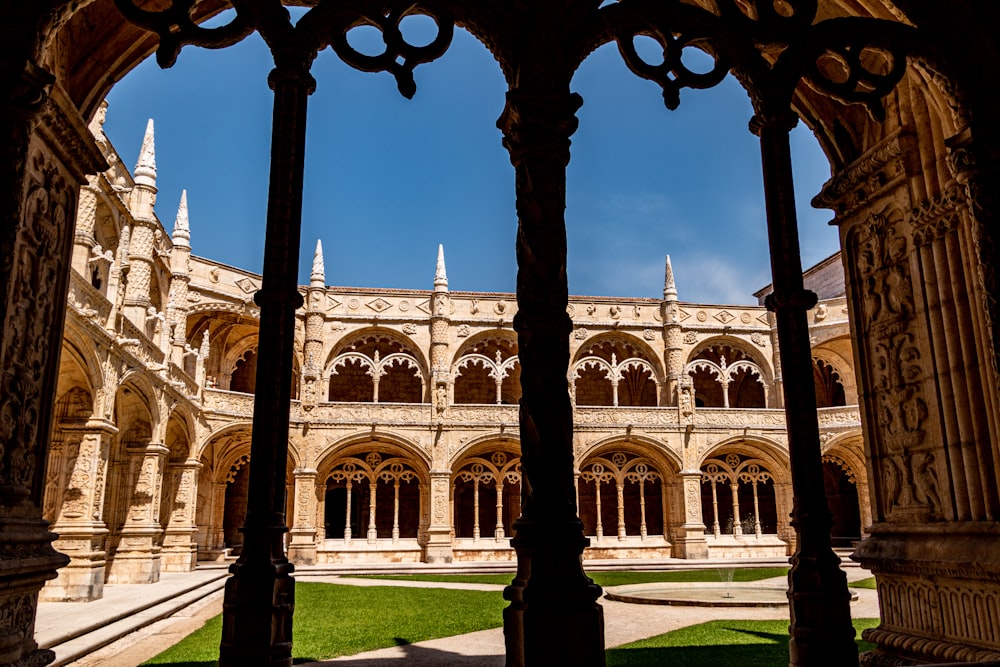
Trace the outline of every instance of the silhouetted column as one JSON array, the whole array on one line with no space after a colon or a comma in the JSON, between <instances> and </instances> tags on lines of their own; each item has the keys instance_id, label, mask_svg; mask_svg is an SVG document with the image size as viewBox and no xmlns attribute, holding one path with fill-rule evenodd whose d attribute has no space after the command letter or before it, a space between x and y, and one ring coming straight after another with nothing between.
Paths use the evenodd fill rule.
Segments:
<instances>
[{"instance_id":1,"label":"silhouetted column","mask_svg":"<svg viewBox=\"0 0 1000 667\"><path fill-rule=\"evenodd\" d=\"M290 666L294 596L293 566L284 555L286 469L296 309L304 304L297 288L307 101L316 84L308 71L308 62L279 62L267 80L274 93L274 102L265 253L261 289L253 299L262 308L251 448L247 514L242 555L230 569L233 575L226 583L223 616L223 628L219 666L240 667L247 665Z\"/></svg>"},{"instance_id":2,"label":"silhouetted column","mask_svg":"<svg viewBox=\"0 0 1000 667\"><path fill-rule=\"evenodd\" d=\"M793 494L792 524L797 536L797 549L791 559L788 596L790 605L790 665L858 665L858 655L850 613L850 598L845 575L839 568L840 561L831 548L830 529L832 522L825 497L808 325L807 312L817 301L816 295L804 288L798 238L789 141L789 134L798 118L788 109L755 115L750 124L751 131L760 137L770 252L774 291L766 298L766 307L774 314L779 342Z\"/></svg>"},{"instance_id":3,"label":"silhouetted column","mask_svg":"<svg viewBox=\"0 0 1000 667\"><path fill-rule=\"evenodd\" d=\"M595 601L602 591L582 572L581 555L588 543L576 511L572 440L572 409L566 380L569 362L569 335L573 326L567 313L568 291L566 271L565 170L569 160L569 138L577 127L575 113L582 103L580 96L563 91L515 89L508 92L506 107L498 122L516 174L516 205L519 223L517 239L517 288L518 312L514 319L521 366L520 430L522 454L522 515L513 525L512 545L518 554L518 574L503 595L512 603L503 611L508 666L568 664L579 666L604 664L603 610Z\"/></svg>"}]
</instances>

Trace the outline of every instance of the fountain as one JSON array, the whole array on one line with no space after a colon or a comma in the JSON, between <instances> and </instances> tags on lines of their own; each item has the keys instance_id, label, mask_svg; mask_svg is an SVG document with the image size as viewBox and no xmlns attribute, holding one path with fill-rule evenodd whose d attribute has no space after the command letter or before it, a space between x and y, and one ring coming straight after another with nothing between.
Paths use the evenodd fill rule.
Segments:
<instances>
[{"instance_id":1,"label":"fountain","mask_svg":"<svg viewBox=\"0 0 1000 667\"><path fill-rule=\"evenodd\" d=\"M786 585L778 586L761 582L753 582L734 585L735 567L719 567L718 570L720 582L661 582L629 585L614 587L606 590L606 599L630 603L690 606L732 607L779 607L788 605Z\"/></svg>"},{"instance_id":2,"label":"fountain","mask_svg":"<svg viewBox=\"0 0 1000 667\"><path fill-rule=\"evenodd\" d=\"M787 584L783 580L779 586L773 580L733 584L735 567L718 568L721 582L660 582L618 586L605 589L605 598L626 603L685 606L719 607L784 607L788 605ZM852 600L857 600L857 594L852 591Z\"/></svg>"}]
</instances>

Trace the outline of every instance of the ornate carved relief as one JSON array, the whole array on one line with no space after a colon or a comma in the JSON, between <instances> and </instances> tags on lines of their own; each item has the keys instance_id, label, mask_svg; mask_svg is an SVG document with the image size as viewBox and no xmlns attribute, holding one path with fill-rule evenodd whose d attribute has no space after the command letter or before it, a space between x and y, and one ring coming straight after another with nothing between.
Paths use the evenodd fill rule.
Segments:
<instances>
[{"instance_id":1,"label":"ornate carved relief","mask_svg":"<svg viewBox=\"0 0 1000 667\"><path fill-rule=\"evenodd\" d=\"M50 355L58 350L59 311L62 306L58 288L59 279L68 271L63 255L63 248L71 235L74 195L72 186L49 156L38 146L34 146L29 155L23 195L23 223L17 232L12 255L12 273L5 302L8 306L3 323L3 339L0 343L0 359L3 365L0 371L0 486L30 489L41 454L41 440L47 438L47 424L39 423L47 392L55 387L46 387L46 369L51 366Z\"/></svg>"},{"instance_id":2,"label":"ornate carved relief","mask_svg":"<svg viewBox=\"0 0 1000 667\"><path fill-rule=\"evenodd\" d=\"M868 219L851 230L848 241L856 265L857 284L862 295L859 327L871 370L870 385L875 423L872 445L878 490L886 517L905 522L941 518L943 510L935 456L927 442L928 408L922 385L924 360L915 321L914 292L908 262L910 247L904 231L903 216L897 209L889 209Z\"/></svg>"}]
</instances>

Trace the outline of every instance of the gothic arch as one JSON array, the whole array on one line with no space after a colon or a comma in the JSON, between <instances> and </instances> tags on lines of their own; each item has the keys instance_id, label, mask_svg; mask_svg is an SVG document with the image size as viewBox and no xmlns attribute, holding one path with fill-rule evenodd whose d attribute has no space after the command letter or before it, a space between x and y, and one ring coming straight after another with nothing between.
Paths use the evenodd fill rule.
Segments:
<instances>
[{"instance_id":1,"label":"gothic arch","mask_svg":"<svg viewBox=\"0 0 1000 667\"><path fill-rule=\"evenodd\" d=\"M520 365L517 353L517 340L513 332L499 330L479 333L463 343L451 360L452 404L515 404L520 396Z\"/></svg>"},{"instance_id":2,"label":"gothic arch","mask_svg":"<svg viewBox=\"0 0 1000 667\"><path fill-rule=\"evenodd\" d=\"M656 407L660 403L664 374L658 357L649 345L635 336L617 332L601 334L585 341L577 350L568 371L571 395L576 404L582 406L629 406Z\"/></svg>"},{"instance_id":3,"label":"gothic arch","mask_svg":"<svg viewBox=\"0 0 1000 667\"><path fill-rule=\"evenodd\" d=\"M769 403L773 382L772 371L760 353L745 341L735 336L723 335L710 338L702 342L690 352L684 371L693 381L696 405L700 407L734 407L765 408Z\"/></svg>"},{"instance_id":4,"label":"gothic arch","mask_svg":"<svg viewBox=\"0 0 1000 667\"><path fill-rule=\"evenodd\" d=\"M604 546L605 537L614 536L619 542L638 537L641 541L658 534L666 540L670 527L668 501L668 478L673 477L679 469L665 463L664 457L650 454L636 442L619 439L591 449L588 456L580 458L577 480L578 511L586 535L595 535L597 547Z\"/></svg>"},{"instance_id":5,"label":"gothic arch","mask_svg":"<svg viewBox=\"0 0 1000 667\"><path fill-rule=\"evenodd\" d=\"M335 344L323 367L322 377L328 388L328 400L343 402L388 402L423 403L429 400L429 377L428 366L422 350L411 338L389 329L370 327L346 335Z\"/></svg>"},{"instance_id":6,"label":"gothic arch","mask_svg":"<svg viewBox=\"0 0 1000 667\"><path fill-rule=\"evenodd\" d=\"M788 448L786 444L758 434L730 436L708 445L704 448L699 461L699 466L703 465L706 460L730 452L761 459L767 463L771 471L782 481L787 481L789 467Z\"/></svg>"},{"instance_id":7,"label":"gothic arch","mask_svg":"<svg viewBox=\"0 0 1000 667\"><path fill-rule=\"evenodd\" d=\"M997 62L996 45L984 36L992 22L985 21L985 27L976 25L979 10L972 10L968 3L902 3L906 13L891 4L866 0L858 3L838 2L826 7L826 12L877 15L892 19L909 18L925 32L927 39L917 40L918 57L930 60L955 83L957 105L946 99L928 101L937 114L931 113L934 125L923 129L937 137L926 145L937 155L923 154L921 160L931 168L944 164L943 137L957 138L950 146L962 148L967 137L957 137L955 130L967 129L972 138L983 141L982 156L990 153L991 119L996 117L990 97L975 87L988 81L981 63ZM11 41L17 62L45 63L65 77L59 86L88 118L93 114L104 92L154 46L154 38L131 26L126 26L116 14L108 11L108 3L91 2L73 5L58 3L49 8L50 14L43 19L23 10L30 20L37 18L40 28L31 24L26 37ZM875 122L866 120L864 110L825 100L808 86L801 86L795 98L796 109L816 130L835 170L839 172L881 140L891 140ZM515 64L505 48L511 48L474 20L469 20L469 29L491 48L511 82L515 82ZM910 205L923 206L924 202L941 194L939 186L948 180L946 169L940 168L938 173L927 174L923 183L915 183L915 201ZM996 322L995 285L991 261L986 259L984 269L986 325ZM996 388L996 351L988 349L988 341L980 341L984 384ZM972 205L975 224L982 225L984 241L990 244L993 225L990 201ZM913 95L923 100L926 81L911 66L903 91L896 96ZM218 10L224 3L210 1L197 4L196 18L200 20ZM964 103L965 98L977 107L973 109L960 109L962 121L948 122L949 111ZM30 21L21 21L21 6L6 15L19 19L6 28L12 33ZM26 124L34 119L26 112L24 124L14 128L13 136L27 135ZM900 635L882 628L880 638L901 639ZM34 113L29 104L17 99L18 110ZM27 143L12 139L14 154ZM901 624L889 622L897 619L886 619L885 627L901 628ZM959 255L964 259L977 251L965 249ZM892 573L887 573L884 587L893 584ZM873 548L868 557L877 563L877 549ZM880 464L879 452L875 449L873 464ZM891 508L892 497L882 497L882 501ZM970 82L971 93L966 98L965 82ZM875 364L862 359L863 367L872 368ZM974 119L971 128L964 128L966 119ZM45 77L26 76L17 85L32 79ZM39 39L32 39L32 30L39 30ZM61 35L54 35L58 26L65 31ZM995 334L988 329L984 335L987 339ZM995 391L985 391L987 397L995 396ZM991 185L991 176L980 176ZM926 79L934 83L935 76L929 75ZM20 191L21 183L14 183L14 188ZM856 283L864 293L864 283ZM931 337L931 343L944 343ZM995 498L986 499L995 506ZM854 278L868 278L855 273ZM880 443L873 439L873 448ZM41 445L44 450L44 434Z\"/></svg>"},{"instance_id":8,"label":"gothic arch","mask_svg":"<svg viewBox=\"0 0 1000 667\"><path fill-rule=\"evenodd\" d=\"M318 463L317 468L322 473L322 462L328 460L332 457L349 456L367 449L383 447L397 455L409 458L419 463L420 471L423 476L429 475L432 463L428 455L418 443L400 434L382 430L372 429L358 432L327 442L325 446L316 453L315 459Z\"/></svg>"},{"instance_id":9,"label":"gothic arch","mask_svg":"<svg viewBox=\"0 0 1000 667\"><path fill-rule=\"evenodd\" d=\"M62 347L62 354L60 362L60 375L56 398L57 402L64 396L66 392L76 388L83 389L90 396L91 414L98 414L97 399L103 383L100 367L92 367L93 356L82 351L76 344L65 341Z\"/></svg>"},{"instance_id":10,"label":"gothic arch","mask_svg":"<svg viewBox=\"0 0 1000 667\"><path fill-rule=\"evenodd\" d=\"M482 456L498 449L512 453L520 457L520 443L518 439L517 430L510 431L504 430L480 435L472 438L450 456L448 464L453 471L459 461L474 456Z\"/></svg>"},{"instance_id":11,"label":"gothic arch","mask_svg":"<svg viewBox=\"0 0 1000 667\"><path fill-rule=\"evenodd\" d=\"M622 450L641 455L653 461L664 474L673 474L683 469L684 465L681 456L674 450L657 438L644 434L633 433L627 436L619 434L607 436L589 444L576 454L577 473L581 462L614 450Z\"/></svg>"},{"instance_id":12,"label":"gothic arch","mask_svg":"<svg viewBox=\"0 0 1000 667\"><path fill-rule=\"evenodd\" d=\"M97 355L98 347L90 336L71 322L67 321L64 331L62 350L61 367L65 364L64 359L72 359L79 369L81 377L86 380L87 387L94 395L95 401L104 388L105 384L104 371ZM95 408L95 413L99 412L99 408Z\"/></svg>"}]
</instances>

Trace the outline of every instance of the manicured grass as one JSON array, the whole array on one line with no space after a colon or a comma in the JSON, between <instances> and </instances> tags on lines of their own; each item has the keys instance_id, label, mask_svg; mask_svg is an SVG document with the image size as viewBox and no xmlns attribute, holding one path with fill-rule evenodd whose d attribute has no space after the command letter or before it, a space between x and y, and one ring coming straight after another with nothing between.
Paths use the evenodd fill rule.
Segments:
<instances>
[{"instance_id":1,"label":"manicured grass","mask_svg":"<svg viewBox=\"0 0 1000 667\"><path fill-rule=\"evenodd\" d=\"M500 626L502 609L507 604L498 592L490 592L398 587L359 587L297 581L295 620L293 626L293 660L299 663L358 653L388 646L409 644L434 638L456 635ZM177 667L207 667L216 664L221 634L221 615L210 620L206 625L145 664L170 665Z\"/></svg>"},{"instance_id":2,"label":"manicured grass","mask_svg":"<svg viewBox=\"0 0 1000 667\"><path fill-rule=\"evenodd\" d=\"M714 621L684 628L607 651L607 667L658 667L662 665L683 665L687 667L717 667L721 665L738 665L742 667L772 667L789 663L788 646L788 621L755 621L738 620L734 621ZM859 636L862 629L878 625L878 619L855 619L854 624ZM874 645L858 640L859 651L873 650Z\"/></svg>"},{"instance_id":3,"label":"manicured grass","mask_svg":"<svg viewBox=\"0 0 1000 667\"><path fill-rule=\"evenodd\" d=\"M859 580L849 584L849 587L877 590L876 581L875 577L871 577L865 579Z\"/></svg>"},{"instance_id":4,"label":"manicured grass","mask_svg":"<svg viewBox=\"0 0 1000 667\"><path fill-rule=\"evenodd\" d=\"M705 569L701 570L683 570L664 572L633 571L589 572L588 574L598 585L607 586L661 582L719 582L723 580L723 574L717 569ZM451 575L420 574L416 575L366 575L370 578L440 582L453 582L508 585L515 575L511 574ZM783 568L734 568L732 581L743 582L786 576L788 569Z\"/></svg>"}]
</instances>

